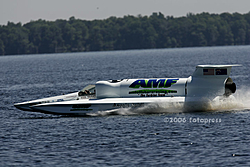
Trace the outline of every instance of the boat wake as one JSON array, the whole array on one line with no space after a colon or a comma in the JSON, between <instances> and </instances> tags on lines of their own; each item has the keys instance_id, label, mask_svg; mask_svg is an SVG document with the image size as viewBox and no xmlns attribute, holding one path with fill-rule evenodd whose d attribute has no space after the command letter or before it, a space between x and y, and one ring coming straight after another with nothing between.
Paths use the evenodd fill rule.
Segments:
<instances>
[{"instance_id":1,"label":"boat wake","mask_svg":"<svg viewBox=\"0 0 250 167\"><path fill-rule=\"evenodd\" d=\"M183 103L151 103L153 104L148 104L142 107L134 108L122 108L106 111L99 111L95 113L89 113L86 115L93 116L100 116L119 115L138 115L155 114L174 113L178 113L183 112Z\"/></svg>"},{"instance_id":2,"label":"boat wake","mask_svg":"<svg viewBox=\"0 0 250 167\"><path fill-rule=\"evenodd\" d=\"M237 108L235 109L240 109L249 110L250 108L250 89L248 87L244 87L242 88L237 90L237 91L234 95L235 99L236 100L231 103L235 105L236 105Z\"/></svg>"},{"instance_id":3,"label":"boat wake","mask_svg":"<svg viewBox=\"0 0 250 167\"><path fill-rule=\"evenodd\" d=\"M99 111L95 113L88 113L88 116L99 116L120 115L137 115L158 114L178 113L189 112L218 112L239 111L250 110L250 90L246 88L243 88L236 91L238 92L234 94L234 96L231 95L230 97L223 99L216 98L205 105L183 104L185 103L163 103L165 102L149 104L142 107L136 108L122 108L106 111Z\"/></svg>"}]
</instances>

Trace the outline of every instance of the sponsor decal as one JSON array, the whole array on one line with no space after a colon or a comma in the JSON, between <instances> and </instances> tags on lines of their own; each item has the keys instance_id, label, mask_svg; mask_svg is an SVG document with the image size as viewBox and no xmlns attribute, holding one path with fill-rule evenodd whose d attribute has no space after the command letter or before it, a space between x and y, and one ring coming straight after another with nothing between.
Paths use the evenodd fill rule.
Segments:
<instances>
[{"instance_id":1,"label":"sponsor decal","mask_svg":"<svg viewBox=\"0 0 250 167\"><path fill-rule=\"evenodd\" d=\"M72 109L69 110L72 111L91 111L94 109L90 108L91 106L91 104L74 104L76 105L72 105Z\"/></svg>"},{"instance_id":2,"label":"sponsor decal","mask_svg":"<svg viewBox=\"0 0 250 167\"><path fill-rule=\"evenodd\" d=\"M70 109L70 111L92 111L94 109L90 109L80 108L73 108L75 109Z\"/></svg>"},{"instance_id":3,"label":"sponsor decal","mask_svg":"<svg viewBox=\"0 0 250 167\"><path fill-rule=\"evenodd\" d=\"M129 86L129 88L136 89L138 90L130 91L129 94L146 94L153 93L164 94L173 93L177 93L177 91L176 90L172 90L166 89L164 88L168 88L170 87L178 81L180 79L148 79L150 80L144 79L139 79L135 81Z\"/></svg>"},{"instance_id":4,"label":"sponsor decal","mask_svg":"<svg viewBox=\"0 0 250 167\"><path fill-rule=\"evenodd\" d=\"M143 107L144 105L144 103L115 103L114 102L113 107L125 108L130 107L134 108L139 107Z\"/></svg>"},{"instance_id":5,"label":"sponsor decal","mask_svg":"<svg viewBox=\"0 0 250 167\"><path fill-rule=\"evenodd\" d=\"M65 101L63 99L57 99L57 102Z\"/></svg>"},{"instance_id":6,"label":"sponsor decal","mask_svg":"<svg viewBox=\"0 0 250 167\"><path fill-rule=\"evenodd\" d=\"M76 98L78 96L72 95L70 96L68 96L64 97L69 99L72 98Z\"/></svg>"}]
</instances>

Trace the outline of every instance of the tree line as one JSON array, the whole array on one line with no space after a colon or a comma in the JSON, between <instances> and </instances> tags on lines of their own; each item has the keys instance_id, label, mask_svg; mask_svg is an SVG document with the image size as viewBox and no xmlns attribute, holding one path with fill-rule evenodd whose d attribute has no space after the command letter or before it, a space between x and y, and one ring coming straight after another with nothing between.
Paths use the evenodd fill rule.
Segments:
<instances>
[{"instance_id":1,"label":"tree line","mask_svg":"<svg viewBox=\"0 0 250 167\"><path fill-rule=\"evenodd\" d=\"M238 45L250 45L250 12L246 14L232 13L213 14L205 13L195 14L189 13L184 17L175 18L172 16L165 16L161 13L153 13L149 16L125 16L122 18L112 17L101 20L93 20L91 21L76 19L72 17L67 20L48 21L44 20L31 21L25 24L8 22L7 25L0 25L0 55L28 54L49 53L92 51L120 50L135 49L165 48L186 47L209 46Z\"/></svg>"}]
</instances>

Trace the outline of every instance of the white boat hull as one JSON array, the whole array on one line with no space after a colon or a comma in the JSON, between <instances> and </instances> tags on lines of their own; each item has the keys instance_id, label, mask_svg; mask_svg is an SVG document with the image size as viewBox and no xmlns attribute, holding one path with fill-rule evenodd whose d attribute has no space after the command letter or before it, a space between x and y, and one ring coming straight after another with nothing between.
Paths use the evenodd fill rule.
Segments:
<instances>
[{"instance_id":1,"label":"white boat hull","mask_svg":"<svg viewBox=\"0 0 250 167\"><path fill-rule=\"evenodd\" d=\"M67 115L82 115L99 111L103 111L116 109L121 108L129 108L127 107L135 108L142 107L147 104L154 103L170 103L168 102L177 103L182 103L186 100L185 99L184 97L171 97L157 98L153 98L147 97L149 98L119 98L97 99L89 99L77 100L65 102L47 103L31 106L32 110L34 111L38 111L44 113L56 114Z\"/></svg>"},{"instance_id":2,"label":"white boat hull","mask_svg":"<svg viewBox=\"0 0 250 167\"><path fill-rule=\"evenodd\" d=\"M19 103L14 104L15 107L21 110L28 111L32 111L34 110L30 107L32 106L40 104L51 103L64 101L68 101L77 100L79 98L78 93L79 92L75 92L73 93L72 93L64 95L57 96L51 97L35 100Z\"/></svg>"},{"instance_id":3,"label":"white boat hull","mask_svg":"<svg viewBox=\"0 0 250 167\"><path fill-rule=\"evenodd\" d=\"M31 106L32 110L44 113L56 114L65 115L84 115L88 113L93 113L93 112L110 110L122 108L130 108L128 107L135 108L142 107L148 104L155 103L184 103L185 99L185 97L164 97L154 98L148 97L146 98L119 98L97 99L87 99L79 100L64 102L48 103Z\"/></svg>"}]
</instances>

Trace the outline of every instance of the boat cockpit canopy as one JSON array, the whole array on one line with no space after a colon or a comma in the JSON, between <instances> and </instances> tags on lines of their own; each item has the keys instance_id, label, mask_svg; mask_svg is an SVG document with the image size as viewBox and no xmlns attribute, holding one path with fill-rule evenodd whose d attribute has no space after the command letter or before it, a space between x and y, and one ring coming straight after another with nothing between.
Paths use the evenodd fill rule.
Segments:
<instances>
[{"instance_id":1,"label":"boat cockpit canopy","mask_svg":"<svg viewBox=\"0 0 250 167\"><path fill-rule=\"evenodd\" d=\"M79 91L78 95L81 96L91 95L95 95L95 85L89 85L85 87L80 91Z\"/></svg>"}]
</instances>

